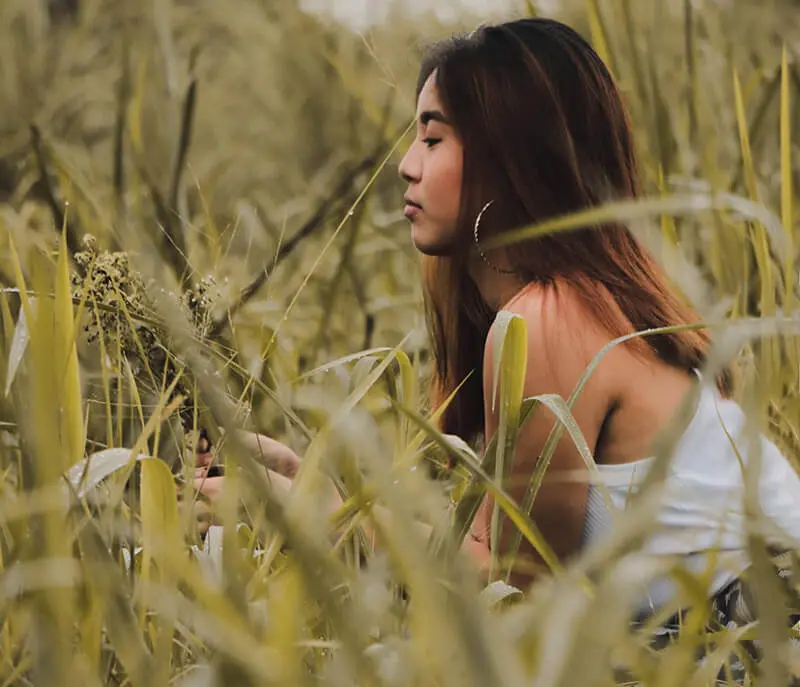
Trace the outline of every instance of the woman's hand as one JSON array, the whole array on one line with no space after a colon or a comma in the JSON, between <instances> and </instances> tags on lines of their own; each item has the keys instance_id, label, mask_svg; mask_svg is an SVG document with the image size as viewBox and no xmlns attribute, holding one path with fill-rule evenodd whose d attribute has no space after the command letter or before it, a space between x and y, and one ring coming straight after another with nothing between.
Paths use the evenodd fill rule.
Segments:
<instances>
[{"instance_id":1,"label":"woman's hand","mask_svg":"<svg viewBox=\"0 0 800 687\"><path fill-rule=\"evenodd\" d=\"M214 514L215 504L223 493L225 477L213 473L220 463L218 454L205 437L201 435L196 444L196 449L193 453L195 470L193 482L194 492L199 497L194 499L195 518L201 535L205 535L209 527L214 524ZM243 448L255 460L266 467L273 485L287 492L291 486L291 481L298 472L301 460L290 448L279 442L266 436L240 430L236 435Z\"/></svg>"},{"instance_id":2,"label":"woman's hand","mask_svg":"<svg viewBox=\"0 0 800 687\"><path fill-rule=\"evenodd\" d=\"M225 478L222 476L208 477L205 469L201 469L195 472L194 481L194 490L212 504L219 499L223 491Z\"/></svg>"},{"instance_id":3,"label":"woman's hand","mask_svg":"<svg viewBox=\"0 0 800 687\"><path fill-rule=\"evenodd\" d=\"M245 431L238 431L237 438L252 457L270 470L290 479L294 478L300 468L301 460L294 451L287 446L275 440L263 435Z\"/></svg>"},{"instance_id":4,"label":"woman's hand","mask_svg":"<svg viewBox=\"0 0 800 687\"><path fill-rule=\"evenodd\" d=\"M235 437L249 456L270 470L290 479L294 478L300 468L301 460L294 451L287 446L266 436L243 430L238 430ZM205 438L201 437L197 442L194 457L194 463L197 468L208 468L217 463L216 452Z\"/></svg>"},{"instance_id":5,"label":"woman's hand","mask_svg":"<svg viewBox=\"0 0 800 687\"><path fill-rule=\"evenodd\" d=\"M202 454L202 466L196 469L193 478L191 496L188 506L192 509L199 534L204 537L210 526L216 524L215 516L216 504L222 494L224 487L225 478L221 476L208 477L208 469L211 465L212 461L208 454Z\"/></svg>"}]
</instances>

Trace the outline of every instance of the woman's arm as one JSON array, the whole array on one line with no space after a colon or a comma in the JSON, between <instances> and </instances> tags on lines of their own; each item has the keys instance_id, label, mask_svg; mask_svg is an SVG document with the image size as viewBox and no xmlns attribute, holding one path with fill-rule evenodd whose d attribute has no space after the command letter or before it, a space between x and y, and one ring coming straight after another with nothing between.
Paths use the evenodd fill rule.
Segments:
<instances>
[{"instance_id":1,"label":"woman's arm","mask_svg":"<svg viewBox=\"0 0 800 687\"><path fill-rule=\"evenodd\" d=\"M274 473L293 479L299 469L302 461L292 449L282 443L261 434L243 430L236 430L236 437L242 448L248 452L249 456ZM216 450L212 449L207 440L201 438L197 443L197 450L194 458L196 469L207 468L216 463Z\"/></svg>"},{"instance_id":2,"label":"woman's arm","mask_svg":"<svg viewBox=\"0 0 800 687\"><path fill-rule=\"evenodd\" d=\"M294 478L301 464L301 459L290 449L279 442L264 436L249 432L242 432L240 438L244 447L253 451L254 457L258 456L263 464L268 465L267 473L274 489L287 494L292 487ZM220 496L224 487L225 477L207 477L207 470L215 462L215 457L209 452L197 453L197 466L194 482L195 490L201 493L213 504ZM480 541L471 536L466 536L461 548L467 555L469 559L474 561L479 571L488 570L489 550L486 541ZM372 515L384 529L392 529L392 515L388 508L378 505L372 505ZM198 507L198 528L203 534L213 522L213 509L201 503ZM343 504L337 491L331 482L330 516ZM415 526L423 538L429 538L434 530L428 525L418 521ZM374 541L374 532L369 523L364 523L367 536Z\"/></svg>"}]
</instances>

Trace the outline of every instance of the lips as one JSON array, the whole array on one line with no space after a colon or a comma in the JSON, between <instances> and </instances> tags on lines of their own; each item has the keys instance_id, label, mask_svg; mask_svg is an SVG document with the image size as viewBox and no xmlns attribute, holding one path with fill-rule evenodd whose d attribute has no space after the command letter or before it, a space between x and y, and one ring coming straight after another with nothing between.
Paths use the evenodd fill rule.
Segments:
<instances>
[{"instance_id":1,"label":"lips","mask_svg":"<svg viewBox=\"0 0 800 687\"><path fill-rule=\"evenodd\" d=\"M406 218L412 218L422 210L422 206L418 203L414 201L409 198L404 198L405 203L404 214Z\"/></svg>"}]
</instances>

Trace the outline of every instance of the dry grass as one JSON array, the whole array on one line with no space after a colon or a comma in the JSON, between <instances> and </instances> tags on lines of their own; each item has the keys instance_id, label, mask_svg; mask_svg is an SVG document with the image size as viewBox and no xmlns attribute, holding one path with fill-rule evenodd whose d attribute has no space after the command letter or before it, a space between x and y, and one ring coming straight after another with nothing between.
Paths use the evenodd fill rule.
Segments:
<instances>
[{"instance_id":1,"label":"dry grass","mask_svg":"<svg viewBox=\"0 0 800 687\"><path fill-rule=\"evenodd\" d=\"M454 28L399 18L363 37L300 13L290 2L189 0L146 3L83 0L77 17L52 17L45 0L4 0L0 6L0 276L3 286L0 367L0 685L210 684L511 685L710 684L739 635L722 632L707 664L691 660L707 640L701 607L677 645L655 653L624 616L638 586L663 570L638 556L634 542L651 527L659 483L654 479L611 540L519 596L498 585L482 590L463 561L448 555L448 543L470 518L478 489L490 488L524 536L542 548L534 525L491 479L492 462L431 429L422 391L428 361L414 257L398 207L402 190L393 169L411 116L418 45ZM796 463L800 458L800 401L796 261L800 67L794 3L634 2L627 0L564 1L561 17L587 33L608 59L631 104L649 197L644 203L598 211L629 220L717 332L710 369L738 355L746 372L743 397L753 429L767 429ZM224 446L230 481L218 510L223 526L200 543L192 519L176 498L174 475L186 477L184 426L231 427L246 425L284 440L306 456L307 467L286 499L231 437ZM753 516L751 538L762 621L744 631L765 645L757 685L783 685L799 656L788 644L774 581L764 568L764 524ZM519 361L519 323L510 320L500 375L509 451L517 422L532 406L509 382ZM319 471L336 471L350 499L338 515L346 535L331 540L323 511ZM95 236L99 250L123 251L130 261L97 256L85 264L91 289L69 282L85 234ZM452 484L433 484L423 466L444 447L460 460ZM385 546L373 553L362 535L377 500L394 516L374 523ZM528 231L555 231L598 220L592 213ZM680 604L697 602L696 583L684 575ZM82 326L99 313L105 325L89 343ZM433 548L411 524L416 517L434 526ZM569 399L550 402L570 432ZM210 274L217 284L204 302L196 286ZM671 455L669 435L656 450L663 468Z\"/></svg>"}]
</instances>

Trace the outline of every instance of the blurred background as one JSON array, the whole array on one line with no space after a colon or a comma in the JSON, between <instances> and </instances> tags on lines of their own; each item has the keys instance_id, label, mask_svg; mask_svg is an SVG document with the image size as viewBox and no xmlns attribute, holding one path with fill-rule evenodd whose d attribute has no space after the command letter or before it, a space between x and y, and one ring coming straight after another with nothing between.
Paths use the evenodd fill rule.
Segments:
<instances>
[{"instance_id":1,"label":"blurred background","mask_svg":"<svg viewBox=\"0 0 800 687\"><path fill-rule=\"evenodd\" d=\"M788 49L788 92L798 92L798 4L792 0L666 0L660 3L625 0L461 0L346 0L158 0L136 3L108 0L3 0L0 10L0 242L12 235L21 256L35 247L52 247L67 204L68 245L77 252L86 233L96 237L100 249L127 250L133 258L148 247L158 249L158 261L145 257L158 280L176 289L189 288L208 277L215 279L211 340L234 353L241 368L276 387L326 361L362 349L399 344L425 357L416 258L399 207L403 189L395 168L409 139L398 140L414 114L414 88L420 53L431 40L490 21L538 12L567 21L588 37L610 64L627 97L634 120L647 190L655 194L676 188L725 190L754 197L781 213L780 109L782 48ZM656 251L669 241L693 267L676 276L704 313L715 306L757 315L763 299L754 243L745 231L719 227L737 220L701 218L653 223ZM780 256L767 256L777 299L786 266ZM322 253L357 197L384 161L368 192ZM7 249L0 254L0 279L9 286L14 282ZM268 405L260 422L269 428L280 414ZM266 364L260 354L269 341L277 347ZM789 125L796 132L800 110L794 109ZM734 76L740 87L738 112Z\"/></svg>"},{"instance_id":2,"label":"blurred background","mask_svg":"<svg viewBox=\"0 0 800 687\"><path fill-rule=\"evenodd\" d=\"M361 414L352 431L392 446L408 427L395 409L396 378L369 377L389 348L400 347L410 365L391 370L423 389L429 362L417 263L402 209L397 165L408 143L419 59L428 42L488 22L536 14L567 21L593 43L620 83L631 111L647 196L730 194L761 207L759 219L741 208L710 212L684 199L675 215L642 210L632 223L703 317L769 321L794 312L800 293L797 275L800 102L800 1L786 0L0 0L0 286L3 290L0 419L2 494L20 529L0 544L0 568L58 551L66 557L82 528L52 522L51 539L30 536L25 519L38 511L25 500L27 488L60 478L44 468L65 446L57 428L67 408L88 453L143 444L178 468L187 429L197 426L197 379L219 390L251 426L302 450L354 392ZM756 336L740 350L746 379L758 379L759 395L750 395L748 409L796 463L800 457L800 354L796 337ZM45 631L60 602L48 597L30 617L27 597L4 586L19 616L2 616L0 684L56 684L45 679L14 682L34 665L55 679L67 663L46 662L47 646L70 652L68 639ZM47 366L61 349L43 326L26 324L23 297L68 288L79 320L77 334L60 322L65 352L77 343L73 402L43 412L64 376ZM103 637L114 684L157 684L131 667L146 650L119 637L152 637L142 614L133 633ZM164 396L179 392L190 400L162 433L147 423L164 410ZM88 657L100 635L92 607L75 602ZM200 659L195 635L179 659L166 660L163 685ZM230 592L250 632L263 639L242 609L270 587L260 571L249 583L246 602ZM179 319L208 366L196 365L175 331ZM186 317L165 318L158 294L172 295ZM329 617L321 612L309 636L330 637ZM128 577L111 585L126 598L139 582ZM65 469L84 455L82 442L58 464ZM56 442L25 451L26 436ZM284 618L304 602L289 593ZM135 522L136 499L118 512ZM250 665L227 645L226 661ZM105 574L93 568L86 574L100 586ZM109 502L119 507L122 487Z\"/></svg>"}]
</instances>

